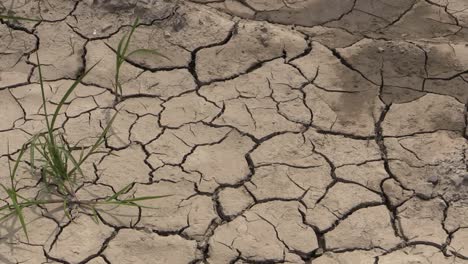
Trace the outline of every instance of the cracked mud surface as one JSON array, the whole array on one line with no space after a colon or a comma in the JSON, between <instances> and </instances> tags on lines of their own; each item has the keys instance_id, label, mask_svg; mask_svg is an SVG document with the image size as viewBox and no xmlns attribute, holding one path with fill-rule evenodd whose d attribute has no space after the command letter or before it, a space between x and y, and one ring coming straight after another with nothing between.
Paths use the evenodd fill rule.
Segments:
<instances>
[{"instance_id":1,"label":"cracked mud surface","mask_svg":"<svg viewBox=\"0 0 468 264\"><path fill-rule=\"evenodd\" d=\"M140 196L169 194L173 196L143 203L158 209L115 208L101 213L99 225L83 214L71 222L64 216L60 206L26 210L30 241L26 240L17 221L9 220L0 224L0 262L34 264L51 263L88 264L153 263L223 263L403 264L407 263L434 264L468 263L468 3L464 0L202 0L184 1L0 0L0 8L11 8L19 16L42 17L42 22L0 22L0 182L8 182L8 160L14 160L22 143L44 128L36 56L39 52L46 82L49 109L53 109L69 85L85 70L100 61L67 102L59 118L68 142L87 148L115 111L119 113L103 153L95 156L82 168L85 175L77 195L88 198L105 197L133 182L131 193ZM171 60L149 55L132 55L122 69L123 100L115 105L112 84L115 65L114 49L137 15L141 19L129 49L156 49ZM29 177L25 166L21 170L20 194L30 197L38 195L37 179ZM0 204L4 204L6 193L0 193Z\"/></svg>"}]
</instances>

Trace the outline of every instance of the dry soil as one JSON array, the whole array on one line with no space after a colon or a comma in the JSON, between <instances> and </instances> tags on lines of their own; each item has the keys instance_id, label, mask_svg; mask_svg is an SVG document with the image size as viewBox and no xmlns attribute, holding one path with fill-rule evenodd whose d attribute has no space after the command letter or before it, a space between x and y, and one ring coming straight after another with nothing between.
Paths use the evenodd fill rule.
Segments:
<instances>
[{"instance_id":1,"label":"dry soil","mask_svg":"<svg viewBox=\"0 0 468 264\"><path fill-rule=\"evenodd\" d=\"M468 1L462 0L119 0L0 0L0 11L32 18L43 18L42 22L4 21L0 23L0 182L8 183L7 160L15 158L19 148L31 135L44 129L36 55L40 55L50 109L56 105L68 86L85 70L100 61L68 101L59 118L69 143L88 147L116 109L120 110L103 153L93 157L83 169L85 175L78 196L92 198L104 197L131 183L135 183L130 193L140 196L171 194L171 197L144 202L158 209L117 208L99 213L103 223L97 224L89 217L79 213L72 222L64 216L60 206L26 209L30 238L28 243L16 219L8 219L0 224L0 263L40 264L45 263L134 264L237 263L388 264L439 264L468 263L468 139L467 122L468 80ZM113 82L116 47L137 16L142 23L135 32L130 49L155 49L171 60L148 54L131 56L122 69L123 100L114 105ZM29 175L25 164L20 172L19 192L29 198L40 194L38 179Z\"/></svg>"}]
</instances>

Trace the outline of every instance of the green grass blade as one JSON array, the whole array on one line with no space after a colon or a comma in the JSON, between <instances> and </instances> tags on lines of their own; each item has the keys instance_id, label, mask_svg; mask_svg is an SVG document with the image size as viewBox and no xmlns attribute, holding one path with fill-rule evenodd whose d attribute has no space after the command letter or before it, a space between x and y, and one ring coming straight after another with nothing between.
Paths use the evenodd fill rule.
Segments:
<instances>
[{"instance_id":1,"label":"green grass blade","mask_svg":"<svg viewBox=\"0 0 468 264\"><path fill-rule=\"evenodd\" d=\"M147 200L158 199L173 196L171 195L163 195L159 196L145 196L133 198L122 200L122 202L134 202Z\"/></svg>"},{"instance_id":2,"label":"green grass blade","mask_svg":"<svg viewBox=\"0 0 468 264\"><path fill-rule=\"evenodd\" d=\"M111 204L119 206L126 206L142 208L155 209L157 209L158 208L146 206L140 205L137 204L132 202L114 201L107 201L105 202L100 202L97 204Z\"/></svg>"},{"instance_id":3,"label":"green grass blade","mask_svg":"<svg viewBox=\"0 0 468 264\"><path fill-rule=\"evenodd\" d=\"M74 167L79 172L81 176L84 176L83 171L82 171L78 161L75 158L72 153L72 150L69 144L64 140L63 135L62 137L62 141L65 142L64 147L61 147L62 151L64 154L66 159L71 161ZM75 174L70 174L67 169L67 173L73 182L76 180ZM82 153L80 156L80 160L82 157Z\"/></svg>"},{"instance_id":4,"label":"green grass blade","mask_svg":"<svg viewBox=\"0 0 468 264\"><path fill-rule=\"evenodd\" d=\"M57 106L55 111L53 115L50 127L53 129L54 129L56 120L62 107L68 98L82 80L93 68L97 66L98 63L100 63L100 61L98 61L80 76L68 89L62 98Z\"/></svg>"},{"instance_id":5,"label":"green grass blade","mask_svg":"<svg viewBox=\"0 0 468 264\"><path fill-rule=\"evenodd\" d=\"M2 206L0 207L0 211L7 209L11 208L9 207L11 206L7 204L7 205Z\"/></svg>"},{"instance_id":6,"label":"green grass blade","mask_svg":"<svg viewBox=\"0 0 468 264\"><path fill-rule=\"evenodd\" d=\"M0 184L2 188L6 191L12 203L13 204L14 212L20 221L20 223L27 239L29 241L28 233L27 232L26 225L24 217L22 210L23 209L19 204L14 182L17 170L22 157L25 151L25 145L23 145L19 154L15 162L13 169L12 170L9 162L10 179L11 183L11 188L8 188L2 184ZM9 144L8 146L8 154L9 152Z\"/></svg>"},{"instance_id":7,"label":"green grass blade","mask_svg":"<svg viewBox=\"0 0 468 264\"><path fill-rule=\"evenodd\" d=\"M114 79L115 85L115 94L117 95L119 94L120 78L120 69L124 60L123 58L124 54L122 54L122 50L123 44L127 36L127 34L125 34L119 42L118 47L116 53L116 64L115 77L114 75L115 81Z\"/></svg>"},{"instance_id":8,"label":"green grass blade","mask_svg":"<svg viewBox=\"0 0 468 264\"><path fill-rule=\"evenodd\" d=\"M15 211L10 211L8 214L4 215L1 217L0 216L0 221L2 221L10 217L15 214Z\"/></svg>"},{"instance_id":9,"label":"green grass blade","mask_svg":"<svg viewBox=\"0 0 468 264\"><path fill-rule=\"evenodd\" d=\"M93 213L91 216L91 217L94 221L95 222L97 223L95 224L99 224L99 219L98 214L94 206L90 206L91 209Z\"/></svg>"},{"instance_id":10,"label":"green grass blade","mask_svg":"<svg viewBox=\"0 0 468 264\"><path fill-rule=\"evenodd\" d=\"M138 26L139 20L140 19L136 18L132 26L129 35L125 34L120 41L117 49L116 56L116 64L115 85L115 90L117 97L118 95L122 96L123 92L122 87L120 81L120 69L123 64L125 61L127 51L133 34L137 26Z\"/></svg>"},{"instance_id":11,"label":"green grass blade","mask_svg":"<svg viewBox=\"0 0 468 264\"><path fill-rule=\"evenodd\" d=\"M6 192L8 193L9 188L8 188L1 183L0 182L0 187L2 187L5 191ZM4 205L2 208L5 207Z\"/></svg>"},{"instance_id":12,"label":"green grass blade","mask_svg":"<svg viewBox=\"0 0 468 264\"><path fill-rule=\"evenodd\" d=\"M129 45L134 32L135 32L137 25L138 27L139 20L140 19L136 18L133 24L128 37L123 50L122 53L122 57L125 58L126 56Z\"/></svg>"},{"instance_id":13,"label":"green grass blade","mask_svg":"<svg viewBox=\"0 0 468 264\"><path fill-rule=\"evenodd\" d=\"M66 199L64 199L63 204L63 208L65 216L71 221L72 219L70 214L68 210L68 204Z\"/></svg>"},{"instance_id":14,"label":"green grass blade","mask_svg":"<svg viewBox=\"0 0 468 264\"><path fill-rule=\"evenodd\" d=\"M106 201L116 200L120 195L127 192L131 188L133 184L131 183L129 184L117 192L113 195L107 198Z\"/></svg>"},{"instance_id":15,"label":"green grass blade","mask_svg":"<svg viewBox=\"0 0 468 264\"><path fill-rule=\"evenodd\" d=\"M116 112L108 123L105 128L96 141L89 151L78 163L78 167L80 167L91 155L95 154L96 149L103 143L107 134L110 129L112 124L114 121L116 117L118 112ZM72 174L77 170L77 169L76 165L69 173Z\"/></svg>"},{"instance_id":16,"label":"green grass blade","mask_svg":"<svg viewBox=\"0 0 468 264\"><path fill-rule=\"evenodd\" d=\"M32 201L28 199L17 193L16 196L27 202L31 202Z\"/></svg>"},{"instance_id":17,"label":"green grass blade","mask_svg":"<svg viewBox=\"0 0 468 264\"><path fill-rule=\"evenodd\" d=\"M36 141L37 139L35 134L32 139L30 141L30 149L29 147L30 155L30 173L32 174L34 173L35 161L35 157Z\"/></svg>"},{"instance_id":18,"label":"green grass blade","mask_svg":"<svg viewBox=\"0 0 468 264\"><path fill-rule=\"evenodd\" d=\"M116 58L117 62L116 60L116 65L117 65L121 64L121 60L123 56L122 51L123 44L127 37L127 34L124 34L124 35L120 41L119 42L118 47L116 53L117 54Z\"/></svg>"},{"instance_id":19,"label":"green grass blade","mask_svg":"<svg viewBox=\"0 0 468 264\"><path fill-rule=\"evenodd\" d=\"M16 191L13 189L9 189L8 192L8 194L13 204L14 209L15 213L19 220L24 233L28 242L29 242L29 238L28 234L25 219L22 211L23 207L19 205L17 200Z\"/></svg>"},{"instance_id":20,"label":"green grass blade","mask_svg":"<svg viewBox=\"0 0 468 264\"><path fill-rule=\"evenodd\" d=\"M41 94L44 111L47 128L47 132L48 132L50 138L53 139L52 131L53 129L50 125L48 116L46 100L45 95L45 91L44 87L43 78L39 56L39 52L36 52L37 66L38 66L39 80L41 90Z\"/></svg>"},{"instance_id":21,"label":"green grass blade","mask_svg":"<svg viewBox=\"0 0 468 264\"><path fill-rule=\"evenodd\" d=\"M9 173L11 173L10 177L13 184L13 182L14 178L17 172L17 170L19 166L19 164L25 152L27 146L23 145L17 158L14 165L13 169L14 170Z\"/></svg>"},{"instance_id":22,"label":"green grass blade","mask_svg":"<svg viewBox=\"0 0 468 264\"><path fill-rule=\"evenodd\" d=\"M45 158L49 161L49 165L52 170L53 171L56 178L60 178L67 181L68 177L66 167L64 163L64 161L61 157L60 149L51 143L49 144L48 145L48 153L46 153L46 157Z\"/></svg>"}]
</instances>

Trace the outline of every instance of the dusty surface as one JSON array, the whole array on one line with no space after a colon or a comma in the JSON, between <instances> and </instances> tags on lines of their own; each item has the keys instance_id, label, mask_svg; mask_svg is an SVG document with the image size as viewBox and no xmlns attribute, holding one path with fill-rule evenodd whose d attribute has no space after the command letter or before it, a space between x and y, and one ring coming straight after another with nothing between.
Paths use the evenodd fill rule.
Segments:
<instances>
[{"instance_id":1,"label":"dusty surface","mask_svg":"<svg viewBox=\"0 0 468 264\"><path fill-rule=\"evenodd\" d=\"M239 263L388 264L437 264L468 263L468 114L468 3L464 0L199 0L188 1L51 0L0 0L2 12L11 8L18 15L45 19L41 22L0 22L0 181L7 183L7 159L14 159L19 147L33 134L43 129L36 54L40 54L50 107L57 103L64 91L81 72L100 61L75 92L60 117L68 142L87 147L116 109L121 110L113 126L114 136L106 142L105 153L94 157L83 169L86 175L78 194L84 197L104 197L132 182L135 195L173 195L167 198L144 203L159 209L120 208L100 213L103 224L98 225L83 214L70 223L59 208L48 207L26 211L30 227L30 242L26 241L17 222L7 221L0 225L0 263L46 263L135 264L156 263ZM141 48L157 49L171 60L149 55L132 55L122 71L124 99L115 105L112 86L115 56L113 50L137 15L143 25L137 27L130 50ZM21 194L31 197L38 194L37 178L32 178L22 169Z\"/></svg>"}]
</instances>

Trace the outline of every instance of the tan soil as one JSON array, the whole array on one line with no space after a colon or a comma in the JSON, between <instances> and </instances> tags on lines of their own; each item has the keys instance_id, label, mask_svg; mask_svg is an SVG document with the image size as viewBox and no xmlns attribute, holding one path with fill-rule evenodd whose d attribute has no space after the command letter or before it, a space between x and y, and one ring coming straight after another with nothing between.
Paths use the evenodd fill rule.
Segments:
<instances>
[{"instance_id":1,"label":"tan soil","mask_svg":"<svg viewBox=\"0 0 468 264\"><path fill-rule=\"evenodd\" d=\"M115 111L120 110L105 149L84 165L83 188L76 194L87 199L103 197L134 182L131 192L138 196L173 195L164 199L144 201L143 205L158 208L107 208L100 214L104 223L98 224L82 214L70 222L58 205L24 210L29 226L29 243L21 231L21 225L12 218L0 223L0 263L139 264L230 263L361 264L468 264L468 3L464 0L181 0L177 1L117 0L0 0L0 13L11 7L16 15L45 19L41 22L0 22L0 183L8 184L8 159L14 159L19 148L31 135L44 129L36 54L41 57L49 111L53 110L68 86L85 70L100 61L67 102L58 119L70 144L89 146ZM115 105L113 91L115 56L114 50L137 16L141 19L129 49L155 49L171 60L151 55L133 55L122 68L123 100ZM31 198L41 192L24 164L20 168L20 193ZM0 206L5 204L7 195L0 190Z\"/></svg>"}]
</instances>

